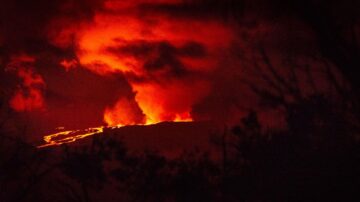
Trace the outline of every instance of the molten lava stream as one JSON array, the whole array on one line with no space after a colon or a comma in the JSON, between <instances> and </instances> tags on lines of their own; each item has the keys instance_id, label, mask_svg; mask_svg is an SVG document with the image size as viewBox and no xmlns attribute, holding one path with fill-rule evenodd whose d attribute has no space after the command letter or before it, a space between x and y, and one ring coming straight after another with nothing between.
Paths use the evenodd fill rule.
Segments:
<instances>
[{"instance_id":1,"label":"molten lava stream","mask_svg":"<svg viewBox=\"0 0 360 202\"><path fill-rule=\"evenodd\" d=\"M103 132L105 127L92 127L94 128L90 128L82 130L72 130L64 131L44 136L43 139L45 142L45 144L37 146L37 148L41 148L51 146L61 145L65 143L69 143L74 142L79 139L80 139L97 134L99 134Z\"/></svg>"},{"instance_id":2,"label":"molten lava stream","mask_svg":"<svg viewBox=\"0 0 360 202\"><path fill-rule=\"evenodd\" d=\"M37 146L37 148L42 148L52 146L57 146L68 143L74 142L80 139L90 136L103 133L105 128L106 129L114 129L123 127L126 125L118 125L114 126L106 126L94 127L81 130L69 130L56 133L47 135L44 136L43 139L45 143L41 145ZM188 117L184 118L185 117L176 116L175 120L172 121L175 122L189 122L193 121L192 119ZM150 122L148 121L144 124L136 124L139 125L153 125L158 123L160 122Z\"/></svg>"}]
</instances>

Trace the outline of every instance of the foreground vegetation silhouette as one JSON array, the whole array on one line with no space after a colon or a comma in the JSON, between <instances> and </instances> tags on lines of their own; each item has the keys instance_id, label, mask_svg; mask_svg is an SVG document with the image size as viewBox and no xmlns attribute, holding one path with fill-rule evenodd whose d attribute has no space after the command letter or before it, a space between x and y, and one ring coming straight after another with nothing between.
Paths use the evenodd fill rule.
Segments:
<instances>
[{"instance_id":1,"label":"foreground vegetation silhouette","mask_svg":"<svg viewBox=\"0 0 360 202\"><path fill-rule=\"evenodd\" d=\"M356 70L360 64L358 35L355 31L359 20L356 1L343 1L345 9L336 14L333 10L338 2L320 0L290 1L276 0L267 5L276 12L271 16L263 16L275 19L287 14L309 26L317 39L318 50L305 56L309 64L297 64L297 55L284 54L287 66L279 68L274 65L270 56L260 42L244 41L256 47L256 51L252 50L244 51L234 48L239 58L231 58L231 62L248 60L255 78L251 81L243 81L260 100L261 109L248 109L248 114L234 126L225 126L224 131L215 135L213 142L221 159L214 159L210 152L197 150L184 151L183 155L171 159L156 151L134 151L126 146L119 138L106 132L102 135L92 137L90 144L67 145L42 149L37 149L25 141L20 130L18 134L9 133L2 116L0 122L0 202L46 201L72 201L76 202L115 201L173 201L177 202L246 201L360 201L360 144L359 140L360 90L359 76ZM240 26L246 25L242 20L242 4L234 0L225 1L229 6L213 0L196 1L200 6L213 5L220 8L219 13L225 18L233 17ZM259 113L263 108L279 110L283 119L283 128L267 128L259 119ZM6 99L0 99L1 109L9 110ZM329 87L331 92L325 92L320 88L318 83ZM313 72L322 72L326 78L321 78ZM255 54L257 58L246 58L247 54Z\"/></svg>"},{"instance_id":2,"label":"foreground vegetation silhouette","mask_svg":"<svg viewBox=\"0 0 360 202\"><path fill-rule=\"evenodd\" d=\"M219 153L226 151L227 155L221 161L212 159L208 153L196 150L184 152L184 154L174 159L170 159L155 151L133 152L127 149L122 142L110 135L94 136L90 145L76 146L65 146L54 149L37 150L18 140L1 135L1 173L1 201L114 201L118 200L133 201L325 201L337 201L341 200L352 201L360 198L358 190L360 183L360 147L356 132L349 117L341 112L322 96L314 96L290 105L286 116L287 128L280 130L270 130L262 127L255 112L250 112L236 127L224 132L226 136Z\"/></svg>"}]
</instances>

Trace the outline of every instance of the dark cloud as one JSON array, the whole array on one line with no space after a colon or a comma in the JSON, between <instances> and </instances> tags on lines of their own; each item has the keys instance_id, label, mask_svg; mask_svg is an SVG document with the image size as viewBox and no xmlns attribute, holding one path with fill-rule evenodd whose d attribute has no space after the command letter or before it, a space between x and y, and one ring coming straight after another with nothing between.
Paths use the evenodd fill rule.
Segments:
<instances>
[{"instance_id":1,"label":"dark cloud","mask_svg":"<svg viewBox=\"0 0 360 202\"><path fill-rule=\"evenodd\" d=\"M123 97L130 100L134 98L134 93L123 75L119 73L108 75L99 75L85 68L78 66L70 69L66 69L59 64L63 58L63 54L59 56L55 54L44 53L36 60L36 66L38 71L42 76L46 84L46 90L44 95L44 99L46 103L45 111L41 121L46 121L45 127L54 128L60 126L64 126L67 128L77 128L88 127L96 125L103 125L103 113L106 108L115 104L117 100Z\"/></svg>"},{"instance_id":2,"label":"dark cloud","mask_svg":"<svg viewBox=\"0 0 360 202\"><path fill-rule=\"evenodd\" d=\"M189 42L188 42L183 46L177 50L177 53L181 56L193 58L201 58L206 56L207 55L205 47L201 44L193 41Z\"/></svg>"},{"instance_id":3,"label":"dark cloud","mask_svg":"<svg viewBox=\"0 0 360 202\"><path fill-rule=\"evenodd\" d=\"M184 1L180 3L176 4L172 3L160 3L156 4L152 3L146 3L139 5L140 11L143 15L150 15L154 13L166 14L171 17L181 18L202 19L215 19L224 20L235 19L241 17L243 13L244 5L245 0L223 0L221 1L217 0L192 0L188 1Z\"/></svg>"},{"instance_id":4,"label":"dark cloud","mask_svg":"<svg viewBox=\"0 0 360 202\"><path fill-rule=\"evenodd\" d=\"M152 71L156 71L161 70L167 68L167 71L174 75L179 76L180 76L186 73L185 67L184 66L180 60L176 57L176 49L168 43L164 42L159 42L161 43L156 44L153 50L155 53L154 55L149 57L145 59L145 62L143 66L145 70Z\"/></svg>"},{"instance_id":5,"label":"dark cloud","mask_svg":"<svg viewBox=\"0 0 360 202\"><path fill-rule=\"evenodd\" d=\"M240 114L245 105L255 105L254 99L241 87L245 66L252 68L244 59L237 56L255 54L257 45L267 49L275 57L281 57L287 54L297 57L312 54L318 54L319 40L323 50L340 50L328 53L330 58L332 55L357 58L341 50L354 46L348 38L352 21L358 20L358 2L349 0L342 1L308 0L303 1L299 0L290 1L280 0L187 0L177 3L162 3L146 1L130 1L124 4L131 4L131 10L104 8L104 0L1 0L0 15L0 42L1 88L8 92L8 98L21 81L3 70L12 55L23 53L35 58L34 72L41 75L45 82L44 97L48 110L42 119L51 123L51 127L61 123L71 127L81 127L99 125L103 122L103 112L108 107L116 108L118 100L123 98L129 101L124 105L135 109L135 123L144 118L135 100L135 95L129 82L138 84L155 81L162 82L160 87L172 82L181 82L180 88L199 80L205 80L211 84L211 88L205 96L191 105L194 119L222 118L235 114ZM111 25L118 25L109 18L122 16L140 20L146 33L142 33L145 39L128 41L114 40L115 46L105 48L106 52L116 56L120 59L133 57L145 73L138 75L134 72L118 73L111 75L100 75L90 71L102 68L101 58L90 68L79 65L79 43L76 39L65 46L57 46L49 38L49 29L57 35L68 25L85 23L97 25L93 20L98 13ZM193 22L199 23L209 33L209 38L205 37L201 43L196 40L174 45L176 39L167 38L166 33L154 41L150 36L162 24L161 20L170 24ZM219 29L225 27L230 29L234 37L232 46L238 46L233 50L229 47L211 47L212 34L217 26L208 29L214 22L221 25ZM187 31L180 30L181 38L192 37L198 31L189 26ZM74 68L65 69L59 65L64 60L73 62ZM75 26L69 28L73 33L77 31ZM262 60L254 57L250 62ZM335 40L344 43L336 44L331 42ZM91 29L94 27L88 26L84 29ZM279 63L280 69L285 66ZM354 39L360 35L355 33ZM318 38L313 36L318 33ZM215 66L208 68L203 66ZM347 35L344 40L343 35Z\"/></svg>"},{"instance_id":6,"label":"dark cloud","mask_svg":"<svg viewBox=\"0 0 360 202\"><path fill-rule=\"evenodd\" d=\"M161 71L165 76L171 76L180 77L188 73L184 63L182 62L180 57L187 58L194 58L198 59L207 56L206 49L203 45L197 42L190 41L179 47L175 46L169 42L165 41L152 42L144 41L133 41L129 42L125 42L125 44L118 47L111 47L107 49L110 52L119 55L119 57L130 56L135 58L143 62L143 69L151 73L152 72L157 72Z\"/></svg>"},{"instance_id":7,"label":"dark cloud","mask_svg":"<svg viewBox=\"0 0 360 202\"><path fill-rule=\"evenodd\" d=\"M42 46L44 50L48 44L45 27L55 18L64 17L68 18L72 23L82 21L91 20L96 10L102 8L102 0L76 0L78 1L70 0L50 0L52 1L44 0L2 0L0 10L0 33L3 41L3 45L8 55L12 52L25 51L33 53L34 47Z\"/></svg>"}]
</instances>

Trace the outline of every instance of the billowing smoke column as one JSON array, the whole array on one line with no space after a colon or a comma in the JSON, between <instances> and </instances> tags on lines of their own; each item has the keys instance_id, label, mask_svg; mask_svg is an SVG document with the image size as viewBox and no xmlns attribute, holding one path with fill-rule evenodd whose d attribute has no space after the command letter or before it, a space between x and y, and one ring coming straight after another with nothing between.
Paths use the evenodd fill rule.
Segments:
<instances>
[{"instance_id":1,"label":"billowing smoke column","mask_svg":"<svg viewBox=\"0 0 360 202\"><path fill-rule=\"evenodd\" d=\"M261 0L252 1L248 0L124 0L25 0L21 1L5 0L0 9L0 65L4 71L0 73L0 88L7 88L7 100L10 107L21 114L30 113L31 120L41 119L37 125L47 125L48 129L63 126L68 129L87 128L107 124L111 126L120 125L149 124L164 121L216 120L220 123L237 123L251 108L266 114L256 92L261 93L264 87L273 92L274 81L269 80L269 76L292 78L286 82L280 77L280 91L301 80L301 89L311 89L311 82L306 81L309 73L299 67L310 65L313 72L321 72L312 66L321 68L321 64L315 64L312 56L318 56L318 40L312 31L313 27L297 17L278 11L273 5L281 7L280 2ZM328 85L320 79L320 73L315 73L316 81L314 85L318 89L325 89ZM291 67L298 67L300 71L296 72L299 78L295 79ZM262 119L274 120L271 115ZM265 102L264 107L273 105ZM9 74L18 79L10 79Z\"/></svg>"},{"instance_id":2,"label":"billowing smoke column","mask_svg":"<svg viewBox=\"0 0 360 202\"><path fill-rule=\"evenodd\" d=\"M154 12L150 15L142 12L139 5L145 5L146 2L138 1L107 1L102 11L96 12L92 23L75 26L71 24L56 24L60 21L54 21L50 28L58 27L61 31L56 34L52 32L49 36L55 46L64 47L75 45L76 59L62 61L62 66L68 70L74 67L82 67L100 75L109 75L121 72L130 85L135 97L124 97L119 95L119 100L115 103L106 107L103 120L110 125L149 124L164 121L192 121L191 112L193 106L208 94L210 86L209 80L206 75L216 68L218 55L224 49L228 46L231 40L231 31L218 22L210 20L206 21L183 19L174 19L164 14ZM170 5L177 2L165 2Z\"/></svg>"}]
</instances>

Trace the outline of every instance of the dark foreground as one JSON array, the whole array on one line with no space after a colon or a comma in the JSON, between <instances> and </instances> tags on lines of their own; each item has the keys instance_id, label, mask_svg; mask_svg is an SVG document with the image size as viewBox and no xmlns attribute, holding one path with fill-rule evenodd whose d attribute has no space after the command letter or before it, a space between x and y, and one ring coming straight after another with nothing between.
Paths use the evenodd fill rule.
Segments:
<instances>
[{"instance_id":1,"label":"dark foreground","mask_svg":"<svg viewBox=\"0 0 360 202\"><path fill-rule=\"evenodd\" d=\"M287 115L287 129L277 130L270 130L262 128L255 113L251 112L237 126L211 134L199 134L193 137L194 141L209 146L204 146L179 139L176 152L165 152L176 146L174 138L181 138L181 135L170 136L151 143L144 137L144 144L141 138L137 139L140 145L157 145L156 148L137 146L135 139L120 138L123 131L106 131L101 135L94 136L82 143L42 149L37 149L15 138L11 138L2 133L0 137L0 201L147 201L295 201L356 201L360 199L358 188L360 184L360 145L358 141L356 130L346 116L339 114L316 97L293 106ZM154 134L165 133L155 126L151 129L127 128L128 131L150 131ZM161 145L166 145L166 141L173 142L171 147L161 150ZM191 127L185 125L188 129L179 129L180 132L189 133ZM198 128L194 133L206 133ZM181 144L187 144L180 153ZM166 127L171 128L171 123L167 123ZM304 110L309 108L317 110ZM163 138L159 135L155 138ZM200 124L201 128L206 126Z\"/></svg>"}]
</instances>

